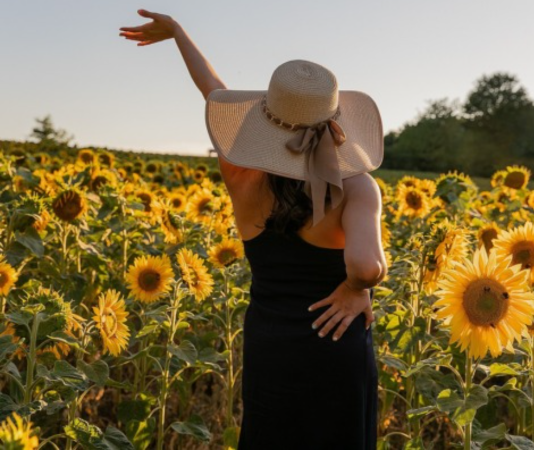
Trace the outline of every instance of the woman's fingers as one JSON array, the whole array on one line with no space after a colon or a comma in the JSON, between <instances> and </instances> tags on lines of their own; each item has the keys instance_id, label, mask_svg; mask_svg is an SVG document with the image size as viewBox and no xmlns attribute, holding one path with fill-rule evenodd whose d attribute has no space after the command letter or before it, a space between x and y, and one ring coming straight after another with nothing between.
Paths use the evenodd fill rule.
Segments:
<instances>
[{"instance_id":1,"label":"woman's fingers","mask_svg":"<svg viewBox=\"0 0 534 450\"><path fill-rule=\"evenodd\" d=\"M321 330L319 333L319 336L322 337L326 336L333 327L343 318L343 314L345 314L341 311L338 311L334 316L330 318L330 319L327 323Z\"/></svg>"},{"instance_id":2,"label":"woman's fingers","mask_svg":"<svg viewBox=\"0 0 534 450\"><path fill-rule=\"evenodd\" d=\"M312 327L314 329L316 329L322 325L324 321L325 321L338 311L338 309L333 306L326 311L317 319L313 322Z\"/></svg>"},{"instance_id":3,"label":"woman's fingers","mask_svg":"<svg viewBox=\"0 0 534 450\"><path fill-rule=\"evenodd\" d=\"M121 27L120 30L128 32L132 32L143 31L153 27L153 23L147 23L142 25L134 27Z\"/></svg>"},{"instance_id":4,"label":"woman's fingers","mask_svg":"<svg viewBox=\"0 0 534 450\"><path fill-rule=\"evenodd\" d=\"M137 45L140 46L142 46L154 44L155 43L160 41L154 40L150 40L148 41L139 42Z\"/></svg>"},{"instance_id":5,"label":"woman's fingers","mask_svg":"<svg viewBox=\"0 0 534 450\"><path fill-rule=\"evenodd\" d=\"M339 326L337 328L334 334L333 339L337 341L341 337L352 322L354 320L355 316L346 316L341 322Z\"/></svg>"},{"instance_id":6,"label":"woman's fingers","mask_svg":"<svg viewBox=\"0 0 534 450\"><path fill-rule=\"evenodd\" d=\"M332 303L333 302L333 298L332 297L328 297L315 303L311 305L308 309L310 311L312 311L320 307L325 306Z\"/></svg>"},{"instance_id":7,"label":"woman's fingers","mask_svg":"<svg viewBox=\"0 0 534 450\"><path fill-rule=\"evenodd\" d=\"M137 36L125 36L125 38L129 40L144 41L148 40L148 37L145 35L141 35Z\"/></svg>"}]
</instances>

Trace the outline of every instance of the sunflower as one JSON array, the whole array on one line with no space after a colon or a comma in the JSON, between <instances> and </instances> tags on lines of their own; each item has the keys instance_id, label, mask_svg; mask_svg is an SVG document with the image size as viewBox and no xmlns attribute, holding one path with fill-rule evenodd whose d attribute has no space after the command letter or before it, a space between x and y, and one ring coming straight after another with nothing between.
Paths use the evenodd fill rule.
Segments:
<instances>
[{"instance_id":1,"label":"sunflower","mask_svg":"<svg viewBox=\"0 0 534 450\"><path fill-rule=\"evenodd\" d=\"M34 155L35 160L37 164L43 165L47 164L50 160L50 158L48 154L44 152L39 152Z\"/></svg>"},{"instance_id":2,"label":"sunflower","mask_svg":"<svg viewBox=\"0 0 534 450\"><path fill-rule=\"evenodd\" d=\"M185 211L188 219L194 222L199 222L208 225L212 222L214 213L219 209L220 199L216 197L207 189L203 188L192 195L188 200Z\"/></svg>"},{"instance_id":3,"label":"sunflower","mask_svg":"<svg viewBox=\"0 0 534 450\"><path fill-rule=\"evenodd\" d=\"M95 314L94 319L97 327L100 331L104 347L104 353L109 353L116 357L127 347L128 339L130 335L129 329L126 323L128 312L127 314L124 300L120 298L120 294L117 290L110 289L106 293L102 293L99 298L99 303L98 307L94 306L93 311Z\"/></svg>"},{"instance_id":4,"label":"sunflower","mask_svg":"<svg viewBox=\"0 0 534 450\"><path fill-rule=\"evenodd\" d=\"M39 440L37 435L34 435L36 430L32 430L32 422L28 421L25 425L22 418L17 412L13 412L12 415L7 417L6 420L0 423L0 439L3 444L3 448L7 450L31 450L38 449L39 445Z\"/></svg>"},{"instance_id":5,"label":"sunflower","mask_svg":"<svg viewBox=\"0 0 534 450\"><path fill-rule=\"evenodd\" d=\"M170 259L165 253L161 257L155 256L142 256L135 259L134 264L130 266L125 278L129 288L136 299L145 303L151 303L158 300L170 290L174 276Z\"/></svg>"},{"instance_id":6,"label":"sunflower","mask_svg":"<svg viewBox=\"0 0 534 450\"><path fill-rule=\"evenodd\" d=\"M71 222L83 216L88 208L87 202L84 194L80 191L74 188L60 192L52 202L52 209L56 216L60 219L67 222Z\"/></svg>"},{"instance_id":7,"label":"sunflower","mask_svg":"<svg viewBox=\"0 0 534 450\"><path fill-rule=\"evenodd\" d=\"M512 256L512 264L521 264L521 269L529 273L530 282L534 283L534 222L527 222L523 225L515 228L509 231L502 230L493 242L497 252L498 257Z\"/></svg>"},{"instance_id":8,"label":"sunflower","mask_svg":"<svg viewBox=\"0 0 534 450\"><path fill-rule=\"evenodd\" d=\"M3 255L0 259L0 295L6 296L10 290L15 284L18 279L17 271L6 261Z\"/></svg>"},{"instance_id":9,"label":"sunflower","mask_svg":"<svg viewBox=\"0 0 534 450\"><path fill-rule=\"evenodd\" d=\"M429 198L433 197L436 191L437 187L435 181L428 179L421 179L419 183L419 189L425 193Z\"/></svg>"},{"instance_id":10,"label":"sunflower","mask_svg":"<svg viewBox=\"0 0 534 450\"><path fill-rule=\"evenodd\" d=\"M98 153L98 160L101 164L110 168L112 168L113 167L115 158L113 154L109 152L105 151Z\"/></svg>"},{"instance_id":11,"label":"sunflower","mask_svg":"<svg viewBox=\"0 0 534 450\"><path fill-rule=\"evenodd\" d=\"M528 184L531 174L530 170L523 166L514 165L512 166L508 166L505 171L506 173L503 180L503 185L507 187L512 189L519 190L524 189Z\"/></svg>"},{"instance_id":12,"label":"sunflower","mask_svg":"<svg viewBox=\"0 0 534 450\"><path fill-rule=\"evenodd\" d=\"M150 174L154 174L160 172L162 164L159 160L151 160L146 164L144 169L145 173Z\"/></svg>"},{"instance_id":13,"label":"sunflower","mask_svg":"<svg viewBox=\"0 0 534 450\"><path fill-rule=\"evenodd\" d=\"M441 174L435 181L438 195L441 200L447 204L451 202L451 197L458 197L465 192L469 192L473 194L477 192L478 188L469 176L454 170L445 174Z\"/></svg>"},{"instance_id":14,"label":"sunflower","mask_svg":"<svg viewBox=\"0 0 534 450\"><path fill-rule=\"evenodd\" d=\"M208 172L208 176L211 181L215 183L219 183L219 182L223 181L220 171L216 170L212 170Z\"/></svg>"},{"instance_id":15,"label":"sunflower","mask_svg":"<svg viewBox=\"0 0 534 450\"><path fill-rule=\"evenodd\" d=\"M451 328L451 343L459 341L463 352L469 345L471 354L474 358L484 357L489 349L493 357L500 355L504 346L511 352L515 352L512 345L514 340L520 341L522 333L527 333L527 326L531 324L534 313L534 294L530 292L528 284L528 273L520 269L519 265L511 265L512 255L498 260L495 249L490 250L489 257L484 247L475 250L472 261L467 257L461 262L456 262L443 273L443 278L438 281L439 289L436 293L439 298L433 305L440 307L436 313L438 319L445 319L445 324Z\"/></svg>"},{"instance_id":16,"label":"sunflower","mask_svg":"<svg viewBox=\"0 0 534 450\"><path fill-rule=\"evenodd\" d=\"M177 260L181 270L182 278L190 292L194 295L197 301L203 300L212 293L214 281L212 277L209 273L202 260L199 256L195 254L189 249L182 248L178 251Z\"/></svg>"},{"instance_id":17,"label":"sunflower","mask_svg":"<svg viewBox=\"0 0 534 450\"><path fill-rule=\"evenodd\" d=\"M386 181L379 177L374 177L379 187L382 199L383 200L390 197L392 194L392 188Z\"/></svg>"},{"instance_id":18,"label":"sunflower","mask_svg":"<svg viewBox=\"0 0 534 450\"><path fill-rule=\"evenodd\" d=\"M155 200L155 196L151 191L143 189L136 191L135 193L135 197L137 197L141 202L144 206L144 210L147 214L148 213L152 212L152 208L154 204Z\"/></svg>"},{"instance_id":19,"label":"sunflower","mask_svg":"<svg viewBox=\"0 0 534 450\"><path fill-rule=\"evenodd\" d=\"M97 192L103 185L108 185L113 187L117 185L117 178L114 172L110 170L106 169L99 169L94 172L91 176L91 178L89 182L89 186L91 190Z\"/></svg>"},{"instance_id":20,"label":"sunflower","mask_svg":"<svg viewBox=\"0 0 534 450\"><path fill-rule=\"evenodd\" d=\"M171 194L168 197L171 203L173 210L178 213L184 211L187 203L186 195L180 192L175 192Z\"/></svg>"},{"instance_id":21,"label":"sunflower","mask_svg":"<svg viewBox=\"0 0 534 450\"><path fill-rule=\"evenodd\" d=\"M209 172L208 171L208 167L207 165L203 163L199 163L195 168L196 171L201 171L205 173Z\"/></svg>"},{"instance_id":22,"label":"sunflower","mask_svg":"<svg viewBox=\"0 0 534 450\"><path fill-rule=\"evenodd\" d=\"M534 190L532 191L531 191L525 196L524 203L527 206L534 209Z\"/></svg>"},{"instance_id":23,"label":"sunflower","mask_svg":"<svg viewBox=\"0 0 534 450\"><path fill-rule=\"evenodd\" d=\"M497 187L502 186L505 178L507 174L507 170L497 170L492 176L490 181L491 185L493 188Z\"/></svg>"},{"instance_id":24,"label":"sunflower","mask_svg":"<svg viewBox=\"0 0 534 450\"><path fill-rule=\"evenodd\" d=\"M430 212L433 202L426 194L417 187L404 185L398 187L397 199L399 203L398 214L401 215L403 214L408 216L417 217L424 217Z\"/></svg>"},{"instance_id":25,"label":"sunflower","mask_svg":"<svg viewBox=\"0 0 534 450\"><path fill-rule=\"evenodd\" d=\"M501 229L493 220L492 222L483 226L479 229L477 234L478 242L478 246L484 246L488 252L494 245L493 241L496 239Z\"/></svg>"},{"instance_id":26,"label":"sunflower","mask_svg":"<svg viewBox=\"0 0 534 450\"><path fill-rule=\"evenodd\" d=\"M96 161L96 157L94 153L91 149L87 148L79 150L78 155L78 160L85 164L92 164Z\"/></svg>"},{"instance_id":27,"label":"sunflower","mask_svg":"<svg viewBox=\"0 0 534 450\"><path fill-rule=\"evenodd\" d=\"M223 268L228 266L240 259L244 257L244 249L242 241L234 239L224 238L221 242L211 247L208 251L208 255L210 260L215 266Z\"/></svg>"},{"instance_id":28,"label":"sunflower","mask_svg":"<svg viewBox=\"0 0 534 450\"><path fill-rule=\"evenodd\" d=\"M414 176L410 175L404 175L404 176L400 178L397 182L396 186L397 192L402 186L409 187L418 187L420 182L420 179Z\"/></svg>"},{"instance_id":29,"label":"sunflower","mask_svg":"<svg viewBox=\"0 0 534 450\"><path fill-rule=\"evenodd\" d=\"M206 175L206 173L205 172L200 170L196 170L193 175L193 179L197 182L199 182L203 181Z\"/></svg>"},{"instance_id":30,"label":"sunflower","mask_svg":"<svg viewBox=\"0 0 534 450\"><path fill-rule=\"evenodd\" d=\"M184 236L180 226L180 216L176 212L168 198L164 198L160 204L160 212L161 228L165 236L165 242L174 244L183 242Z\"/></svg>"},{"instance_id":31,"label":"sunflower","mask_svg":"<svg viewBox=\"0 0 534 450\"><path fill-rule=\"evenodd\" d=\"M437 281L440 277L442 272L449 267L450 267L453 261L459 261L467 256L469 243L468 239L469 233L467 229L459 227L446 219L433 225L431 231L431 238L429 242L436 242L438 245L430 245L430 253L429 262L426 268L424 279L427 292L431 294L437 289Z\"/></svg>"}]
</instances>

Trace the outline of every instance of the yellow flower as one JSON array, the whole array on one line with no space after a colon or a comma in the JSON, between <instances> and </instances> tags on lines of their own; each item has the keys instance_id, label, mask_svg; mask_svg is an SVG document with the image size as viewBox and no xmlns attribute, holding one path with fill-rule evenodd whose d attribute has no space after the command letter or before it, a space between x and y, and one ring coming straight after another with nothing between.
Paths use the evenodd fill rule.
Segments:
<instances>
[{"instance_id":1,"label":"yellow flower","mask_svg":"<svg viewBox=\"0 0 534 450\"><path fill-rule=\"evenodd\" d=\"M534 283L534 222L528 222L523 225L515 228L509 231L502 230L493 242L497 252L498 257L502 258L511 255L512 257L512 264L521 264L521 269L525 270L529 274L530 282Z\"/></svg>"},{"instance_id":2,"label":"yellow flower","mask_svg":"<svg viewBox=\"0 0 534 450\"><path fill-rule=\"evenodd\" d=\"M425 273L424 280L426 283L426 291L430 294L434 292L437 287L437 281L444 270L451 266L453 261L458 261L467 256L468 252L468 230L458 226L446 219L432 226L431 236L438 244L431 254L430 262Z\"/></svg>"},{"instance_id":3,"label":"yellow flower","mask_svg":"<svg viewBox=\"0 0 534 450\"><path fill-rule=\"evenodd\" d=\"M104 353L108 352L117 357L127 346L128 340L130 333L126 322L128 314L126 310L124 299L120 299L120 294L117 290L109 289L106 293L102 293L99 298L99 307L94 306L93 311L95 314L94 319L97 327L100 331L104 346Z\"/></svg>"},{"instance_id":4,"label":"yellow flower","mask_svg":"<svg viewBox=\"0 0 534 450\"><path fill-rule=\"evenodd\" d=\"M213 279L199 256L195 254L189 249L182 248L178 251L177 258L182 274L182 278L190 292L194 295L198 302L210 295L213 289Z\"/></svg>"},{"instance_id":5,"label":"yellow flower","mask_svg":"<svg viewBox=\"0 0 534 450\"><path fill-rule=\"evenodd\" d=\"M168 198L164 198L160 204L160 212L161 228L165 236L165 242L175 244L183 242L184 238L184 235L179 226L180 218L175 210L172 206L172 204Z\"/></svg>"},{"instance_id":6,"label":"yellow flower","mask_svg":"<svg viewBox=\"0 0 534 450\"><path fill-rule=\"evenodd\" d=\"M507 170L497 170L492 176L490 182L493 188L504 185L503 184L503 182L507 174Z\"/></svg>"},{"instance_id":7,"label":"yellow flower","mask_svg":"<svg viewBox=\"0 0 534 450\"><path fill-rule=\"evenodd\" d=\"M185 210L186 205L187 201L186 197L183 193L179 192L177 192L169 195L169 199L173 208L176 213L181 212Z\"/></svg>"},{"instance_id":8,"label":"yellow flower","mask_svg":"<svg viewBox=\"0 0 534 450\"><path fill-rule=\"evenodd\" d=\"M169 257L165 253L161 257L153 256L142 256L135 259L134 264L130 266L125 279L132 294L136 299L145 303L151 303L160 299L164 294L170 290L174 275Z\"/></svg>"},{"instance_id":9,"label":"yellow flower","mask_svg":"<svg viewBox=\"0 0 534 450\"><path fill-rule=\"evenodd\" d=\"M215 266L223 268L230 265L240 259L244 257L244 247L240 240L224 238L221 243L214 245L208 251L208 255L210 260Z\"/></svg>"},{"instance_id":10,"label":"yellow flower","mask_svg":"<svg viewBox=\"0 0 534 450\"><path fill-rule=\"evenodd\" d=\"M417 187L409 186L403 184L399 186L397 196L399 203L398 213L414 217L423 217L429 213L432 207L432 201L426 194Z\"/></svg>"},{"instance_id":11,"label":"yellow flower","mask_svg":"<svg viewBox=\"0 0 534 450\"><path fill-rule=\"evenodd\" d=\"M78 160L84 163L85 164L92 164L96 161L96 157L94 153L91 149L87 148L83 149L80 149L78 153Z\"/></svg>"},{"instance_id":12,"label":"yellow flower","mask_svg":"<svg viewBox=\"0 0 534 450\"><path fill-rule=\"evenodd\" d=\"M494 240L497 238L498 234L501 230L499 226L493 221L492 222L483 226L479 229L477 234L478 240L478 247L484 245L488 253L494 245Z\"/></svg>"},{"instance_id":13,"label":"yellow flower","mask_svg":"<svg viewBox=\"0 0 534 450\"><path fill-rule=\"evenodd\" d=\"M62 220L67 222L71 222L81 217L88 209L87 203L84 195L79 191L75 189L70 189L64 191L57 195L52 204L52 209L57 217Z\"/></svg>"},{"instance_id":14,"label":"yellow flower","mask_svg":"<svg viewBox=\"0 0 534 450\"><path fill-rule=\"evenodd\" d=\"M206 188L201 188L190 197L186 206L186 215L188 219L194 222L199 222L208 225L213 221L213 216L219 208L220 202L220 198L216 197Z\"/></svg>"},{"instance_id":15,"label":"yellow flower","mask_svg":"<svg viewBox=\"0 0 534 450\"><path fill-rule=\"evenodd\" d=\"M25 424L21 416L19 416L17 412L13 412L12 416L8 416L4 422L0 423L0 439L3 443L3 447L7 450L33 450L39 448L39 440L37 436L31 436L35 433L32 429L32 421Z\"/></svg>"},{"instance_id":16,"label":"yellow flower","mask_svg":"<svg viewBox=\"0 0 534 450\"><path fill-rule=\"evenodd\" d=\"M0 295L7 295L18 279L17 271L4 259L6 258L2 256L0 259Z\"/></svg>"},{"instance_id":17,"label":"yellow flower","mask_svg":"<svg viewBox=\"0 0 534 450\"><path fill-rule=\"evenodd\" d=\"M474 358L484 357L489 349L493 357L500 355L504 346L512 353L514 338L520 342L522 333L527 334L527 325L531 325L534 312L534 294L530 292L528 284L528 273L521 270L519 265L511 265L512 256L498 260L495 249L490 250L489 257L484 247L475 250L472 261L465 257L462 262L456 262L443 273L443 278L437 282L440 289L435 293L439 298L433 305L440 308L436 314L439 319L445 319L445 324L451 328L451 343L459 341L463 352L469 345L471 354Z\"/></svg>"},{"instance_id":18,"label":"yellow flower","mask_svg":"<svg viewBox=\"0 0 534 450\"><path fill-rule=\"evenodd\" d=\"M531 174L530 170L523 166L514 165L512 166L508 166L506 169L503 181L504 186L513 189L517 190L524 189L527 185Z\"/></svg>"}]
</instances>

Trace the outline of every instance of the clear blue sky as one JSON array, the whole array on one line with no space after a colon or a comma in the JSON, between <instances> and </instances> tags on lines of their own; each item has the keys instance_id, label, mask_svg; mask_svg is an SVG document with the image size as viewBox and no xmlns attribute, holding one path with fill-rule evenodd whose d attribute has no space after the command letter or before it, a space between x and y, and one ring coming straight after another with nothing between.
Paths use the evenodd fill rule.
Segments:
<instances>
[{"instance_id":1,"label":"clear blue sky","mask_svg":"<svg viewBox=\"0 0 534 450\"><path fill-rule=\"evenodd\" d=\"M74 143L80 146L91 145L122 149L205 154L211 146L204 122L204 101L189 75L174 40L141 47L119 35L120 26L136 26L149 21L136 13L139 8L170 15L182 24L230 89L267 89L272 72L280 64L291 59L305 59L325 65L336 74L341 89L364 91L373 97L381 110L385 132L397 129L425 108L428 100L446 97L463 101L481 75L503 70L516 75L534 98L534 60L532 56L534 0L365 0L232 0L152 1L111 0L60 1L56 0L0 0L0 139L27 140L36 118L51 114L55 126L66 130L75 136Z\"/></svg>"}]
</instances>

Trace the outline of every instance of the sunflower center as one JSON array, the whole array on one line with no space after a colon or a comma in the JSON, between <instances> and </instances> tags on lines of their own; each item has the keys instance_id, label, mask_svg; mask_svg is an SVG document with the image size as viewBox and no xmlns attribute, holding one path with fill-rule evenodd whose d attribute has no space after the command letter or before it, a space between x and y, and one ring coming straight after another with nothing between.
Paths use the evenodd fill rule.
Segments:
<instances>
[{"instance_id":1,"label":"sunflower center","mask_svg":"<svg viewBox=\"0 0 534 450\"><path fill-rule=\"evenodd\" d=\"M513 257L512 261L512 265L517 264L521 264L523 269L531 269L534 265L534 241L520 241L515 244L512 249Z\"/></svg>"},{"instance_id":2,"label":"sunflower center","mask_svg":"<svg viewBox=\"0 0 534 450\"><path fill-rule=\"evenodd\" d=\"M498 322L504 317L508 307L508 299L509 295L501 284L493 279L485 278L481 278L471 282L466 289L463 295L463 307L471 323L480 326L490 326L495 327Z\"/></svg>"},{"instance_id":3,"label":"sunflower center","mask_svg":"<svg viewBox=\"0 0 534 450\"><path fill-rule=\"evenodd\" d=\"M53 209L56 215L60 218L66 221L71 221L77 218L81 213L83 209L82 198L77 193L73 192L66 192L59 197L53 204Z\"/></svg>"},{"instance_id":4,"label":"sunflower center","mask_svg":"<svg viewBox=\"0 0 534 450\"><path fill-rule=\"evenodd\" d=\"M161 279L161 275L157 271L150 269L144 269L140 274L138 278L138 283L141 288L145 291L153 291L159 288Z\"/></svg>"},{"instance_id":5,"label":"sunflower center","mask_svg":"<svg viewBox=\"0 0 534 450\"><path fill-rule=\"evenodd\" d=\"M144 193L141 193L137 194L137 196L141 201L143 204L145 208L145 212L150 212L151 210L151 199L150 195Z\"/></svg>"},{"instance_id":6,"label":"sunflower center","mask_svg":"<svg viewBox=\"0 0 534 450\"><path fill-rule=\"evenodd\" d=\"M174 208L179 208L181 207L183 203L181 199L179 198L175 198L172 200L172 204Z\"/></svg>"},{"instance_id":7,"label":"sunflower center","mask_svg":"<svg viewBox=\"0 0 534 450\"><path fill-rule=\"evenodd\" d=\"M515 189L522 189L525 185L526 178L524 173L517 171L512 172L508 173L504 181L504 184L508 187Z\"/></svg>"},{"instance_id":8,"label":"sunflower center","mask_svg":"<svg viewBox=\"0 0 534 450\"><path fill-rule=\"evenodd\" d=\"M491 241L496 238L498 233L496 232L498 231L493 228L491 228L484 231L483 232L481 238L486 249L488 252L493 246L493 242Z\"/></svg>"},{"instance_id":9,"label":"sunflower center","mask_svg":"<svg viewBox=\"0 0 534 450\"><path fill-rule=\"evenodd\" d=\"M420 194L417 193L413 191L410 191L406 196L406 201L409 206L413 209L420 209L422 206L422 200Z\"/></svg>"},{"instance_id":10,"label":"sunflower center","mask_svg":"<svg viewBox=\"0 0 534 450\"><path fill-rule=\"evenodd\" d=\"M201 214L208 214L212 212L213 210L213 206L211 202L211 199L207 198L201 200L198 205L198 209Z\"/></svg>"},{"instance_id":11,"label":"sunflower center","mask_svg":"<svg viewBox=\"0 0 534 450\"><path fill-rule=\"evenodd\" d=\"M0 288L3 288L7 283L9 279L8 275L4 272L0 272Z\"/></svg>"},{"instance_id":12,"label":"sunflower center","mask_svg":"<svg viewBox=\"0 0 534 450\"><path fill-rule=\"evenodd\" d=\"M107 336L112 336L116 335L118 323L117 318L113 310L109 310L102 316L101 323L103 328Z\"/></svg>"},{"instance_id":13,"label":"sunflower center","mask_svg":"<svg viewBox=\"0 0 534 450\"><path fill-rule=\"evenodd\" d=\"M235 252L231 249L222 249L217 256L218 261L222 264L224 265L228 265L232 263L236 258L236 256Z\"/></svg>"}]
</instances>

